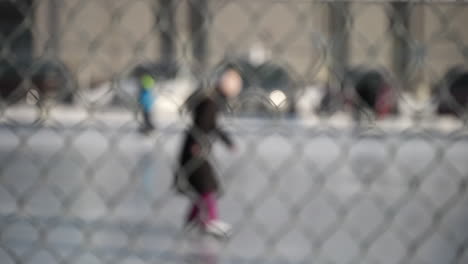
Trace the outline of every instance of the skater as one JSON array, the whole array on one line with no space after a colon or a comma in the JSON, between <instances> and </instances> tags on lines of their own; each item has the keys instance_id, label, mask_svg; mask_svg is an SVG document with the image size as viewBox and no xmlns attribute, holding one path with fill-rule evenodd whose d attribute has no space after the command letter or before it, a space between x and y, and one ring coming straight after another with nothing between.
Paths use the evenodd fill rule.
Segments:
<instances>
[{"instance_id":1,"label":"skater","mask_svg":"<svg viewBox=\"0 0 468 264\"><path fill-rule=\"evenodd\" d=\"M152 132L155 128L152 117L153 106L155 100L154 95L155 81L149 72L149 71L142 68L137 70L136 76L138 84L139 90L139 97L138 99L143 119L143 122L139 129L143 133L148 133Z\"/></svg>"},{"instance_id":2,"label":"skater","mask_svg":"<svg viewBox=\"0 0 468 264\"><path fill-rule=\"evenodd\" d=\"M232 151L235 148L233 142L228 134L220 129L217 123L217 117L219 112L226 104L228 100L237 96L242 88L242 81L239 72L232 68L227 68L223 72L214 86L214 89L199 93L189 107L192 113L193 123L187 132L182 147L179 163L179 167L175 175L174 186L177 191L185 195L191 199L191 204L184 223L185 228L201 227L205 232L218 237L228 237L230 233L230 226L219 219L217 203L217 199L220 194L220 188L218 178L208 158L213 143L216 138L220 138Z\"/></svg>"}]
</instances>

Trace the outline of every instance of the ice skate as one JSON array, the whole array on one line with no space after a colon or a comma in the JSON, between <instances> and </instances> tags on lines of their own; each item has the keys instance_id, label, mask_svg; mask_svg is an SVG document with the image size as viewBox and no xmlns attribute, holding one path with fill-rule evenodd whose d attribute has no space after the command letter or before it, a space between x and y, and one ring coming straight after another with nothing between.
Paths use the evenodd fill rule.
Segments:
<instances>
[{"instance_id":1,"label":"ice skate","mask_svg":"<svg viewBox=\"0 0 468 264\"><path fill-rule=\"evenodd\" d=\"M232 233L232 229L230 225L226 223L219 220L212 220L205 224L204 231L208 234L221 239L229 239Z\"/></svg>"}]
</instances>

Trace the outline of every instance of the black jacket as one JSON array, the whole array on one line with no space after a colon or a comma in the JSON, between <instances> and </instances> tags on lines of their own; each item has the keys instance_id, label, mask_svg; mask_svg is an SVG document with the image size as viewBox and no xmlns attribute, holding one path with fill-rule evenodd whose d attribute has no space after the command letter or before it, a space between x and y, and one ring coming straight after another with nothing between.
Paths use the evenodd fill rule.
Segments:
<instances>
[{"instance_id":1,"label":"black jacket","mask_svg":"<svg viewBox=\"0 0 468 264\"><path fill-rule=\"evenodd\" d=\"M222 131L218 126L217 119L219 112L225 101L220 95L211 97L205 96L201 98L193 109L193 123L191 128L187 130L182 146L179 162L179 167L176 172L174 184L177 190L182 193L188 193L203 194L209 192L218 192L220 188L218 178L213 168L208 159L214 140L220 138L227 146L232 146L232 141L226 132ZM201 151L198 154L193 152L197 149Z\"/></svg>"}]
</instances>

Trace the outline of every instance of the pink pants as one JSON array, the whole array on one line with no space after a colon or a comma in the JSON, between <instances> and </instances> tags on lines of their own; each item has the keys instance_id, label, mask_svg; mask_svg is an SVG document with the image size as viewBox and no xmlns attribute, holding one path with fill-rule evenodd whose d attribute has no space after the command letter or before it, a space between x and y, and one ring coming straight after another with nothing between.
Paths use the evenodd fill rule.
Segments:
<instances>
[{"instance_id":1,"label":"pink pants","mask_svg":"<svg viewBox=\"0 0 468 264\"><path fill-rule=\"evenodd\" d=\"M205 224L210 221L218 219L218 213L216 196L214 192L209 192L211 193L206 193L201 195L198 201L194 201L190 208L186 221L189 222L196 220L200 220L201 223Z\"/></svg>"}]
</instances>

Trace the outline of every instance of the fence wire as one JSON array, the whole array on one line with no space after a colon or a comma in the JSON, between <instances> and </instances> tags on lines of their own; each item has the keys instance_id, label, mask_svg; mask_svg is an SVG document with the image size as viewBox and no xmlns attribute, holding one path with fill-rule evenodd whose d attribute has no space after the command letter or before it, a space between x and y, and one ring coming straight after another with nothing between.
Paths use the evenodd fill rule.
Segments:
<instances>
[{"instance_id":1,"label":"fence wire","mask_svg":"<svg viewBox=\"0 0 468 264\"><path fill-rule=\"evenodd\" d=\"M383 1L243 0L0 0L0 262L24 264L125 263L375 263L468 263L468 199L467 184L468 30L468 6L465 2ZM219 210L222 219L233 225L232 236L225 242L199 233L182 231L188 203L198 198L185 176L201 169L216 174L220 182ZM219 135L234 152L208 134L210 112L197 121L191 120L207 90L218 87L228 71L235 69L236 75L224 85L242 87L239 96L220 105ZM189 165L180 177L180 152L187 134L201 146L197 157L188 159ZM175 174L190 191L189 200L173 189ZM233 144L224 135L231 134Z\"/></svg>"}]
</instances>

